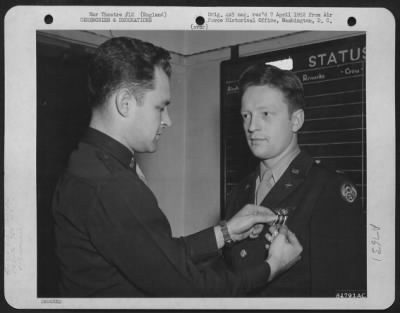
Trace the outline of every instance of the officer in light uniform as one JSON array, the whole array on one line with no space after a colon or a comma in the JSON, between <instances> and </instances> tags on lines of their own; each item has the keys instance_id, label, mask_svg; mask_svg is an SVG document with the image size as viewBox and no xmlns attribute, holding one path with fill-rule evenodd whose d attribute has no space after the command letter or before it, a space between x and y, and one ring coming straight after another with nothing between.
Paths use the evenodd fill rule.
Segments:
<instances>
[{"instance_id":1,"label":"officer in light uniform","mask_svg":"<svg viewBox=\"0 0 400 313\"><path fill-rule=\"evenodd\" d=\"M288 271L276 278L271 284L251 293L252 296L290 297L335 297L350 291L365 295L366 283L366 237L365 219L356 188L345 176L327 170L317 165L305 151L301 151L297 142L297 134L304 122L304 103L303 88L299 79L292 72L281 70L273 66L263 65L249 67L241 76L240 83L242 94L241 113L245 132L250 150L260 161L260 166L235 187L229 197L227 205L227 218L233 216L244 203L253 203L270 208L280 215L280 224L285 223L297 236L303 246L302 259ZM224 249L224 258L234 271L238 271L256 266L265 256L265 245L269 245L267 239L273 241L274 233L254 239L248 239Z\"/></svg>"}]
</instances>

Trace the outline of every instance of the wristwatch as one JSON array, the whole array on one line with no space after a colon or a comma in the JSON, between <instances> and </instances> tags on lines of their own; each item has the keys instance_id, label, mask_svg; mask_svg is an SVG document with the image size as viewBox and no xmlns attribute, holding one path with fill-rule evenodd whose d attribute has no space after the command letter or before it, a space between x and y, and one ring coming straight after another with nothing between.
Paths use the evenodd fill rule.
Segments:
<instances>
[{"instance_id":1,"label":"wristwatch","mask_svg":"<svg viewBox=\"0 0 400 313\"><path fill-rule=\"evenodd\" d=\"M234 242L230 235L228 230L226 221L224 220L222 220L219 225L220 225L223 236L224 242L226 247L228 247L232 246Z\"/></svg>"}]
</instances>

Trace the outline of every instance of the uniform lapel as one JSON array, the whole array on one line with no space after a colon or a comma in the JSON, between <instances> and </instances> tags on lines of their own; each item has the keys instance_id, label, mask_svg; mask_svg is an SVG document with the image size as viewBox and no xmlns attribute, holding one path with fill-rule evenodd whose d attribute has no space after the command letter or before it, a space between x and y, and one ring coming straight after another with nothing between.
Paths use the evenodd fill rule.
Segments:
<instances>
[{"instance_id":1,"label":"uniform lapel","mask_svg":"<svg viewBox=\"0 0 400 313\"><path fill-rule=\"evenodd\" d=\"M272 209L277 208L283 200L288 198L304 181L308 172L311 167L313 163L312 158L308 156L305 152L301 152L292 162L287 169L262 202L261 205L268 207Z\"/></svg>"},{"instance_id":2,"label":"uniform lapel","mask_svg":"<svg viewBox=\"0 0 400 313\"><path fill-rule=\"evenodd\" d=\"M256 170L248 176L248 178L245 183L243 187L242 202L241 200L242 205L247 204L253 204L255 203L255 199L254 194L255 196L255 190L256 180L258 173L258 171Z\"/></svg>"}]
</instances>

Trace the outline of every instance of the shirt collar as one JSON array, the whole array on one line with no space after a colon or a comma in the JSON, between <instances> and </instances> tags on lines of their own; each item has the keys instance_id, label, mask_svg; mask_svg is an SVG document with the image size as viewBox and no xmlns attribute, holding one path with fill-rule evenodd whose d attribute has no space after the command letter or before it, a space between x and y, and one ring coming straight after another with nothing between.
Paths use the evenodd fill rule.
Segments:
<instances>
[{"instance_id":1,"label":"shirt collar","mask_svg":"<svg viewBox=\"0 0 400 313\"><path fill-rule=\"evenodd\" d=\"M134 155L129 149L119 142L111 137L100 131L93 128L89 127L86 132L81 141L88 144L93 145L99 148L105 152L110 154L114 157L126 167L135 168L136 164L135 160Z\"/></svg>"},{"instance_id":2,"label":"shirt collar","mask_svg":"<svg viewBox=\"0 0 400 313\"><path fill-rule=\"evenodd\" d=\"M296 144L291 144L283 153L270 169L272 172L272 176L274 180L274 182L277 182L292 162L300 152L300 147ZM262 177L261 175L268 169L264 163L260 161L260 177Z\"/></svg>"}]
</instances>

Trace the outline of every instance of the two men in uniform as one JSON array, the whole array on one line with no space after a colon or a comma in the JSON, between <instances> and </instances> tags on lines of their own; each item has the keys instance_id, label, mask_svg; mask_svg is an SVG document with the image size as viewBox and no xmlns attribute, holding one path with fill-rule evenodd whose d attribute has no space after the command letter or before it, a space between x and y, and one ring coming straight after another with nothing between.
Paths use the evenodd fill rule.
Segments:
<instances>
[{"instance_id":1,"label":"two men in uniform","mask_svg":"<svg viewBox=\"0 0 400 313\"><path fill-rule=\"evenodd\" d=\"M201 267L202 261L216 256L226 243L237 242L261 231L260 224L273 222L277 216L267 208L246 204L228 221L186 237L172 238L169 221L160 209L153 193L142 179L134 155L139 152L155 152L162 132L172 124L167 110L170 99L169 77L171 73L168 52L149 43L130 38L121 37L108 40L99 47L89 66L89 92L91 97L92 115L89 129L70 158L68 166L55 191L53 208L55 221L56 251L60 266L60 296L65 297L132 297L155 296L163 297L226 296L245 295L268 284L277 274L293 265L300 257L302 248L295 235L285 227L281 228L263 261L255 266L235 272L224 266L216 272L210 267Z\"/></svg>"},{"instance_id":2,"label":"two men in uniform","mask_svg":"<svg viewBox=\"0 0 400 313\"><path fill-rule=\"evenodd\" d=\"M90 125L77 150L72 153L67 170L59 182L54 197L54 213L57 250L61 273L60 290L63 297L212 296L335 296L337 292L365 289L365 256L363 215L355 187L344 178L319 167L297 144L297 134L304 121L304 98L301 83L293 73L265 65L252 67L243 74L241 80L243 125L251 152L261 160L259 168L238 185L231 195L227 209L228 221L187 237L173 239L169 223L159 207L155 196L142 179L135 160L135 152L156 152L157 143L165 128L172 124L167 111L170 100L169 78L171 73L168 52L151 44L130 38L121 37L109 40L99 47L89 67L89 91L91 96L92 114ZM224 263L216 269L210 266L203 266L203 262L219 255L222 248ZM278 219L282 226L260 227L261 224L272 223Z\"/></svg>"}]
</instances>

